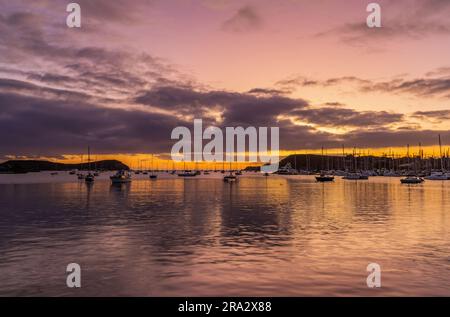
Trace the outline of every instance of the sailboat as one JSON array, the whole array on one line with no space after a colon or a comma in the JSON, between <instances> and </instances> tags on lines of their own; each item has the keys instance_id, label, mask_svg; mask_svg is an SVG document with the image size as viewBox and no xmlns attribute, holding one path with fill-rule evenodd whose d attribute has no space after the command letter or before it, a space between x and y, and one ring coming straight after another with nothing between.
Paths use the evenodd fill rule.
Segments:
<instances>
[{"instance_id":1,"label":"sailboat","mask_svg":"<svg viewBox=\"0 0 450 317\"><path fill-rule=\"evenodd\" d=\"M231 167L231 158L230 160L229 175L224 176L223 179L224 182L235 182L237 180L237 176L235 175L233 175Z\"/></svg>"},{"instance_id":2,"label":"sailboat","mask_svg":"<svg viewBox=\"0 0 450 317\"><path fill-rule=\"evenodd\" d=\"M440 155L440 159L441 171L439 172L433 172L428 176L424 178L427 180L450 180L450 174L445 171L444 167L442 150L441 135L439 135L439 143Z\"/></svg>"},{"instance_id":3,"label":"sailboat","mask_svg":"<svg viewBox=\"0 0 450 317\"><path fill-rule=\"evenodd\" d=\"M179 177L193 177L197 176L197 174L194 170L194 172L189 170L186 170L186 163L184 160L184 170L183 172L178 174Z\"/></svg>"},{"instance_id":4,"label":"sailboat","mask_svg":"<svg viewBox=\"0 0 450 317\"><path fill-rule=\"evenodd\" d=\"M319 176L316 176L316 180L319 182L330 182L334 181L334 176L330 175L328 175L322 170ZM321 156L322 162L322 169L323 167L323 162L324 150L322 146L322 158ZM328 165L328 158L327 156L327 166ZM328 166L327 167L327 170L329 170L329 166Z\"/></svg>"},{"instance_id":5,"label":"sailboat","mask_svg":"<svg viewBox=\"0 0 450 317\"><path fill-rule=\"evenodd\" d=\"M157 175L154 172L154 168L153 164L154 160L153 154L152 153L151 160L151 173L149 177L151 179L157 179Z\"/></svg>"},{"instance_id":6,"label":"sailboat","mask_svg":"<svg viewBox=\"0 0 450 317\"><path fill-rule=\"evenodd\" d=\"M79 172L78 171L77 177L79 180L83 180L85 177L83 173L82 172L83 159L83 155L81 155L81 160Z\"/></svg>"},{"instance_id":7,"label":"sailboat","mask_svg":"<svg viewBox=\"0 0 450 317\"><path fill-rule=\"evenodd\" d=\"M414 173L414 175L408 175L407 177L400 180L402 184L419 184L425 181L424 180L424 179L417 176L417 173ZM407 147L408 166L408 170L410 170L410 162L409 147L409 143ZM416 170L416 164L414 164L415 168ZM410 174L410 173L411 172L407 173Z\"/></svg>"},{"instance_id":8,"label":"sailboat","mask_svg":"<svg viewBox=\"0 0 450 317\"><path fill-rule=\"evenodd\" d=\"M225 160L223 160L222 164L223 166L221 167L223 167L221 171L221 174L224 174L225 172Z\"/></svg>"},{"instance_id":9,"label":"sailboat","mask_svg":"<svg viewBox=\"0 0 450 317\"><path fill-rule=\"evenodd\" d=\"M210 174L210 170L209 169L205 169L203 173L205 175L209 175Z\"/></svg>"},{"instance_id":10,"label":"sailboat","mask_svg":"<svg viewBox=\"0 0 450 317\"><path fill-rule=\"evenodd\" d=\"M96 177L100 175L100 173L98 169L97 168L97 157L95 157L94 170L93 176L94 175Z\"/></svg>"},{"instance_id":11,"label":"sailboat","mask_svg":"<svg viewBox=\"0 0 450 317\"><path fill-rule=\"evenodd\" d=\"M119 170L115 175L111 176L110 177L112 184L117 184L130 183L132 180L130 172L125 170Z\"/></svg>"},{"instance_id":12,"label":"sailboat","mask_svg":"<svg viewBox=\"0 0 450 317\"><path fill-rule=\"evenodd\" d=\"M353 165L353 169L354 171L350 173L347 173L347 175L343 177L343 179L348 180L368 180L369 178L369 176L360 172L357 172L358 162L356 155L356 149L354 149L353 154L353 161L354 161Z\"/></svg>"},{"instance_id":13,"label":"sailboat","mask_svg":"<svg viewBox=\"0 0 450 317\"><path fill-rule=\"evenodd\" d=\"M176 162L172 161L172 170L170 174L172 175L176 174L176 170L175 163Z\"/></svg>"},{"instance_id":14,"label":"sailboat","mask_svg":"<svg viewBox=\"0 0 450 317\"><path fill-rule=\"evenodd\" d=\"M85 182L88 183L93 183L95 179L94 175L91 172L90 154L90 147L88 147L88 173L85 177Z\"/></svg>"},{"instance_id":15,"label":"sailboat","mask_svg":"<svg viewBox=\"0 0 450 317\"><path fill-rule=\"evenodd\" d=\"M284 166L279 168L276 174L283 175L296 175L298 174L297 170L292 168L291 164L289 162Z\"/></svg>"}]
</instances>

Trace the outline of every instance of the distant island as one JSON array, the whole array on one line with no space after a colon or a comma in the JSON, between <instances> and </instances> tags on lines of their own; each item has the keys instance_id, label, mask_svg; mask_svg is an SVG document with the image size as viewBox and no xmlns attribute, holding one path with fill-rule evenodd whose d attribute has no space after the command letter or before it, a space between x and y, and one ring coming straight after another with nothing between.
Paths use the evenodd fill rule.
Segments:
<instances>
[{"instance_id":1,"label":"distant island","mask_svg":"<svg viewBox=\"0 0 450 317\"><path fill-rule=\"evenodd\" d=\"M30 172L51 171L66 171L78 169L79 170L89 170L89 163L75 164L71 164L57 163L48 161L40 160L10 160L0 164L0 173L26 173ZM91 162L90 165L91 169L95 169L103 171L122 170L129 170L129 167L121 162L116 160L101 160L103 161Z\"/></svg>"}]
</instances>

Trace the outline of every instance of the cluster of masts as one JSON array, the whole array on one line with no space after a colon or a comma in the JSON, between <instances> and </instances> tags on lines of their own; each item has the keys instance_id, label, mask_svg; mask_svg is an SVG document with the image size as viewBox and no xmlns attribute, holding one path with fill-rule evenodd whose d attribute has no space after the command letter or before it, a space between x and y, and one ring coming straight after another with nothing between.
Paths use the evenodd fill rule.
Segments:
<instances>
[{"instance_id":1,"label":"cluster of masts","mask_svg":"<svg viewBox=\"0 0 450 317\"><path fill-rule=\"evenodd\" d=\"M323 148L320 158L320 168L312 168L311 159L313 155L305 155L306 169L297 169L297 154L293 158L294 168L289 162L275 173L281 175L316 175L317 182L332 182L337 175L347 180L367 180L373 176L403 177L400 182L408 184L422 183L426 180L450 180L450 152L443 153L440 134L439 137L440 158L426 157L419 143L419 155L410 155L410 148L408 144L406 157L398 156L393 153L379 157L371 156L359 156L354 148L352 155L346 155L344 146L342 157L327 156ZM207 175L213 172L224 174L223 181L228 182L233 182L237 180L237 176L242 175L242 171L238 169L232 169L232 163L228 162L230 168L226 170L224 161L221 169L217 169L217 162L212 163L215 169L208 169L200 170L196 161L194 170L186 169L186 162L183 162L183 170L177 170L174 162L172 162L172 170L166 168L165 172L182 177L195 177L202 174ZM130 171L122 170L109 178L114 183L124 183L131 182L131 173L149 175L149 179L157 179L157 172L164 172L154 167L154 158L152 154L150 160L140 160L138 169ZM87 183L93 183L95 178L101 174L97 169L91 170L90 151L88 146L88 171L87 175L80 171L71 171L70 174L76 174L79 180L83 180ZM142 163L151 161L151 169L142 169ZM267 172L263 176L270 176Z\"/></svg>"},{"instance_id":2,"label":"cluster of masts","mask_svg":"<svg viewBox=\"0 0 450 317\"><path fill-rule=\"evenodd\" d=\"M237 176L242 175L242 170L233 170L231 167L231 162L228 170L225 169L225 162L222 163L222 169L218 171L215 167L214 170L202 170L197 169L197 162L196 165L196 169L192 170L186 169L186 163L185 161L183 170L176 170L174 161L173 164L173 169L163 171L154 168L154 156L151 155L151 170L142 169L142 162L146 162L149 160L140 160L139 165L140 168L135 170L120 170L110 177L111 182L114 184L128 183L132 181L132 172L136 175L142 174L145 175L151 174L149 176L150 179L156 180L158 176L157 172L164 172L181 177L195 177L202 174L208 175L212 172L226 174L222 179L226 182L232 182L237 180ZM88 165L87 174L84 174L82 170L83 160L83 155L81 158L80 169L70 171L70 175L76 175L79 180L84 180L87 184L91 184L95 181L95 177L100 176L100 171L95 167L94 172L91 168L90 151L90 147L88 147ZM264 176L268 176L267 172Z\"/></svg>"},{"instance_id":3,"label":"cluster of masts","mask_svg":"<svg viewBox=\"0 0 450 317\"><path fill-rule=\"evenodd\" d=\"M343 176L343 179L354 180L366 180L371 176L377 176L404 177L400 182L410 184L422 183L426 180L450 180L450 174L449 169L450 165L449 152L443 154L440 134L439 139L440 157L425 157L419 143L419 155L410 155L410 145L407 146L407 153L406 157L393 154L389 156L385 155L381 157L367 156L358 156L355 149L352 155L346 155L344 147L342 158L325 156L323 147L319 169L311 169L311 156L305 155L306 170L301 170L297 169L297 156L294 156L294 169L289 163L278 171L278 174L292 175L303 174L321 174L315 178L320 182L328 182L333 181L335 176Z\"/></svg>"}]
</instances>

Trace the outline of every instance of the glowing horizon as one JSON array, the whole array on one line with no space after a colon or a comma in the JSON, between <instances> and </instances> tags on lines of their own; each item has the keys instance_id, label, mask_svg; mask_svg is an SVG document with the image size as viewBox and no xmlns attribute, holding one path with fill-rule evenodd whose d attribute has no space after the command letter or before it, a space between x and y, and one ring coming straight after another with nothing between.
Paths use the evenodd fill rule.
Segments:
<instances>
[{"instance_id":1,"label":"glowing horizon","mask_svg":"<svg viewBox=\"0 0 450 317\"><path fill-rule=\"evenodd\" d=\"M401 154L403 146L421 143L427 155L436 153L437 136L441 134L444 143L450 141L450 109L447 104L450 97L449 30L450 3L421 0L378 1L382 10L382 27L371 29L365 24L367 3L357 0L342 1L326 0L318 2L286 0L275 2L267 0L243 2L237 0L221 1L137 0L130 3L123 1L78 1L82 10L82 25L80 29L66 27L66 3L57 0L51 7L47 1L16 1L13 6L9 1L1 0L0 24L3 40L0 45L0 131L4 140L0 149L0 160L10 157L66 157L73 153L82 153L88 144L102 153L125 153L130 156L148 152L165 155L174 143L170 138L170 131L178 126L191 126L193 118L201 118L210 126L276 126L280 128L280 149L285 153L296 151L320 152L322 146L338 154L342 144L381 154L391 148Z\"/></svg>"}]
</instances>

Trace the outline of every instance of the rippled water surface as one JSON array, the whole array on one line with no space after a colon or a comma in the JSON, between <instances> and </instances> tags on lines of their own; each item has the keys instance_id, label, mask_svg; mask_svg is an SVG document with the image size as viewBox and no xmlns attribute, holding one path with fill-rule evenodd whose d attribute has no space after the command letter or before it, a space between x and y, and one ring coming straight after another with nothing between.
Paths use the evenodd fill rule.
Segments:
<instances>
[{"instance_id":1,"label":"rippled water surface","mask_svg":"<svg viewBox=\"0 0 450 317\"><path fill-rule=\"evenodd\" d=\"M0 295L61 295L116 296L120 295L159 296L243 295L247 296L374 295L450 295L450 182L429 182L419 185L401 185L398 178L373 178L368 181L346 181L339 179L335 183L319 184L311 176L273 176L266 178L252 173L244 176L235 184L223 183L220 174L188 179L163 174L154 182L141 175L129 185L112 186L105 174L91 186L73 180L74 176L62 172L54 177L47 173L19 175L0 175ZM80 263L82 270L82 286L79 290L66 288L66 265L73 262ZM382 288L370 290L366 284L366 266L372 262L380 263L382 271Z\"/></svg>"}]
</instances>

